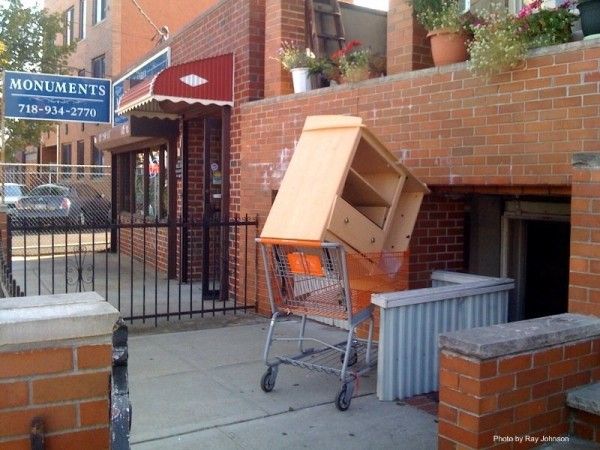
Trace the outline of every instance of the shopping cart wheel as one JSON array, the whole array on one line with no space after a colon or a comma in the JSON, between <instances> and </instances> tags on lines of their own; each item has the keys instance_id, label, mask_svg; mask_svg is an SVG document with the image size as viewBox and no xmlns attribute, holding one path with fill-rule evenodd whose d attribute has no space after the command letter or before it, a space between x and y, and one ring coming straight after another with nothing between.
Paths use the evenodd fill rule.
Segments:
<instances>
[{"instance_id":1,"label":"shopping cart wheel","mask_svg":"<svg viewBox=\"0 0 600 450\"><path fill-rule=\"evenodd\" d=\"M351 347L350 352L348 363L348 367L350 367L357 363L358 360L358 356L357 351L355 347ZM344 352L340 354L340 361L343 365L344 358L345 356L345 352Z\"/></svg>"},{"instance_id":2,"label":"shopping cart wheel","mask_svg":"<svg viewBox=\"0 0 600 450\"><path fill-rule=\"evenodd\" d=\"M335 403L338 410L342 411L346 411L350 406L352 398L353 392L353 383L344 383L338 392Z\"/></svg>"},{"instance_id":3,"label":"shopping cart wheel","mask_svg":"<svg viewBox=\"0 0 600 450\"><path fill-rule=\"evenodd\" d=\"M272 367L269 367L262 376L260 381L261 389L265 392L271 392L275 385L277 374L277 370Z\"/></svg>"}]
</instances>

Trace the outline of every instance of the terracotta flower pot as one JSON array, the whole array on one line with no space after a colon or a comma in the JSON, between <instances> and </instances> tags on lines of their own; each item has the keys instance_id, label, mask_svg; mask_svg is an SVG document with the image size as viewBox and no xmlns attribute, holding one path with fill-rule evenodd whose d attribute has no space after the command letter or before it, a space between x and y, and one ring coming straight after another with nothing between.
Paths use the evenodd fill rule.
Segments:
<instances>
[{"instance_id":1,"label":"terracotta flower pot","mask_svg":"<svg viewBox=\"0 0 600 450\"><path fill-rule=\"evenodd\" d=\"M432 55L435 66L451 64L465 61L468 59L467 46L467 37L462 33L446 30L435 30L430 32L427 36L430 40Z\"/></svg>"}]
</instances>

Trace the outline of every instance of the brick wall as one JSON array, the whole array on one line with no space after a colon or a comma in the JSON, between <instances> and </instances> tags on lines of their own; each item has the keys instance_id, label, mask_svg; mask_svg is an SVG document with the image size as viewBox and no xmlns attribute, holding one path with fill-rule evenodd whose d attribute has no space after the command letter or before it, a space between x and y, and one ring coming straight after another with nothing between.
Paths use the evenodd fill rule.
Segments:
<instances>
[{"instance_id":1,"label":"brick wall","mask_svg":"<svg viewBox=\"0 0 600 450\"><path fill-rule=\"evenodd\" d=\"M0 324L4 333L3 345L0 349L0 450L30 450L31 421L35 417L42 417L44 424L45 450L93 449L108 449L110 445L110 404L110 378L112 362L111 333L119 312L94 293L56 296L24 297L4 300ZM23 319L23 308L27 308L27 320Z\"/></svg>"},{"instance_id":2,"label":"brick wall","mask_svg":"<svg viewBox=\"0 0 600 450\"><path fill-rule=\"evenodd\" d=\"M92 346L82 345L73 345L66 347L54 347L25 351L0 353L0 384L2 392L0 396L0 448L21 449L29 449L29 436L31 420L38 415L44 419L47 433L46 449L109 448L109 379L111 367L112 348L110 344Z\"/></svg>"},{"instance_id":3,"label":"brick wall","mask_svg":"<svg viewBox=\"0 0 600 450\"><path fill-rule=\"evenodd\" d=\"M292 93L293 91L290 73L282 68L278 60L274 59L277 55L278 50L284 41L294 43L302 48L306 46L305 37L305 2L300 0L266 0L265 47L264 59L265 83L265 97L269 97Z\"/></svg>"},{"instance_id":4,"label":"brick wall","mask_svg":"<svg viewBox=\"0 0 600 450\"><path fill-rule=\"evenodd\" d=\"M273 191L277 190L298 139L306 116L322 114L346 114L359 116L406 166L438 192L453 191L460 187L474 193L480 192L491 193L490 188L506 192L548 192L570 190L572 170L570 160L574 152L600 151L600 96L599 81L600 42L586 41L547 48L532 52L523 69L502 74L488 81L472 76L464 64L411 72L299 94L271 98L241 105L241 143L237 143L234 152L242 155L240 170L241 189L231 194L239 197L240 213L265 217L270 208ZM448 267L460 265L457 252L446 252L447 259L435 261ZM426 276L423 272L412 277L413 285ZM259 286L260 302L264 304L266 291ZM417 252L412 255L414 265L420 256ZM423 215L415 228L423 228Z\"/></svg>"},{"instance_id":5,"label":"brick wall","mask_svg":"<svg viewBox=\"0 0 600 450\"><path fill-rule=\"evenodd\" d=\"M433 66L429 42L426 36L426 31L412 15L412 8L406 0L389 0L387 44L387 72L389 75L394 74L431 67Z\"/></svg>"},{"instance_id":6,"label":"brick wall","mask_svg":"<svg viewBox=\"0 0 600 450\"><path fill-rule=\"evenodd\" d=\"M600 315L600 154L574 154L574 164L571 209L571 246L569 300L569 311L590 314Z\"/></svg>"},{"instance_id":7,"label":"brick wall","mask_svg":"<svg viewBox=\"0 0 600 450\"><path fill-rule=\"evenodd\" d=\"M431 273L435 270L465 271L464 255L465 223L465 200L461 197L449 197L433 194L424 198L415 226L410 245L410 289L431 287Z\"/></svg>"},{"instance_id":8,"label":"brick wall","mask_svg":"<svg viewBox=\"0 0 600 450\"><path fill-rule=\"evenodd\" d=\"M501 444L498 448L532 448L542 443L534 440L543 436L565 436L569 429L569 412L565 402L566 390L598 380L600 376L600 338L587 338L510 354L514 347L507 348L506 355L485 359L468 356L444 349L440 355L439 450L450 449L491 448ZM523 438L521 443L514 437Z\"/></svg>"},{"instance_id":9,"label":"brick wall","mask_svg":"<svg viewBox=\"0 0 600 450\"><path fill-rule=\"evenodd\" d=\"M571 410L571 431L574 435L586 440L600 444L600 416L596 415L580 410Z\"/></svg>"}]
</instances>

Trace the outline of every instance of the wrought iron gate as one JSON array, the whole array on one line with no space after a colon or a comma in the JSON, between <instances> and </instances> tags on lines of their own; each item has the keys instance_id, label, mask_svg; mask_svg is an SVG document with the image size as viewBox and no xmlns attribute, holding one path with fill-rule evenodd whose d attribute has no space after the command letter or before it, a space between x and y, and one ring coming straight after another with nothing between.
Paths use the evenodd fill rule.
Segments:
<instances>
[{"instance_id":1,"label":"wrought iron gate","mask_svg":"<svg viewBox=\"0 0 600 450\"><path fill-rule=\"evenodd\" d=\"M256 306L256 278L257 256L253 243L258 231L258 221L246 217L224 222L212 220L168 221L129 220L110 223L89 223L66 226L56 222L37 225L7 221L7 231L3 233L5 256L4 278L15 280L3 288L11 295L41 295L88 291L96 291L119 310L126 321L157 322L161 319L167 320L254 310Z\"/></svg>"}]
</instances>

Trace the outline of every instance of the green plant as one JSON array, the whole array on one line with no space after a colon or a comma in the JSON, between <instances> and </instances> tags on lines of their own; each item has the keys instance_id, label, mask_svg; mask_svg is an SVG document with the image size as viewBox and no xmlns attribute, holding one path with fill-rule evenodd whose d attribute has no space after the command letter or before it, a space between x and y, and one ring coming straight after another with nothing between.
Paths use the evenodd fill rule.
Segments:
<instances>
[{"instance_id":1,"label":"green plant","mask_svg":"<svg viewBox=\"0 0 600 450\"><path fill-rule=\"evenodd\" d=\"M543 8L541 0L537 0L532 3L523 7L519 12L517 17L522 20L522 28L528 42L528 48L534 48L570 42L572 36L571 25L578 17L570 11L570 4L567 2L556 8L549 9Z\"/></svg>"},{"instance_id":2,"label":"green plant","mask_svg":"<svg viewBox=\"0 0 600 450\"><path fill-rule=\"evenodd\" d=\"M459 2L455 0L442 0L439 4L434 7L428 7L416 13L417 20L423 25L426 30L430 32L434 30L446 30L454 32L459 32L463 30L465 26L465 16Z\"/></svg>"},{"instance_id":3,"label":"green plant","mask_svg":"<svg viewBox=\"0 0 600 450\"><path fill-rule=\"evenodd\" d=\"M309 68L309 73L312 75L324 74L325 75L330 72L333 68L333 62L328 58L321 57L317 57L310 60L308 68Z\"/></svg>"},{"instance_id":4,"label":"green plant","mask_svg":"<svg viewBox=\"0 0 600 450\"><path fill-rule=\"evenodd\" d=\"M371 51L367 48L358 48L362 44L356 40L352 40L343 48L332 55L332 59L339 69L341 76L351 81L357 81L360 79L367 78L369 73L369 67L371 56Z\"/></svg>"},{"instance_id":5,"label":"green plant","mask_svg":"<svg viewBox=\"0 0 600 450\"><path fill-rule=\"evenodd\" d=\"M521 20L517 17L510 14L504 6L493 5L489 8L480 12L480 22L473 26L474 37L469 46L470 59L469 68L476 74L487 78L503 71L516 68L524 61L528 47L527 35L523 32Z\"/></svg>"},{"instance_id":6,"label":"green plant","mask_svg":"<svg viewBox=\"0 0 600 450\"><path fill-rule=\"evenodd\" d=\"M278 50L276 59L280 62L283 68L289 71L295 68L306 68L310 67L311 63L315 58L310 49L301 47L294 42L290 42L284 41Z\"/></svg>"}]
</instances>

